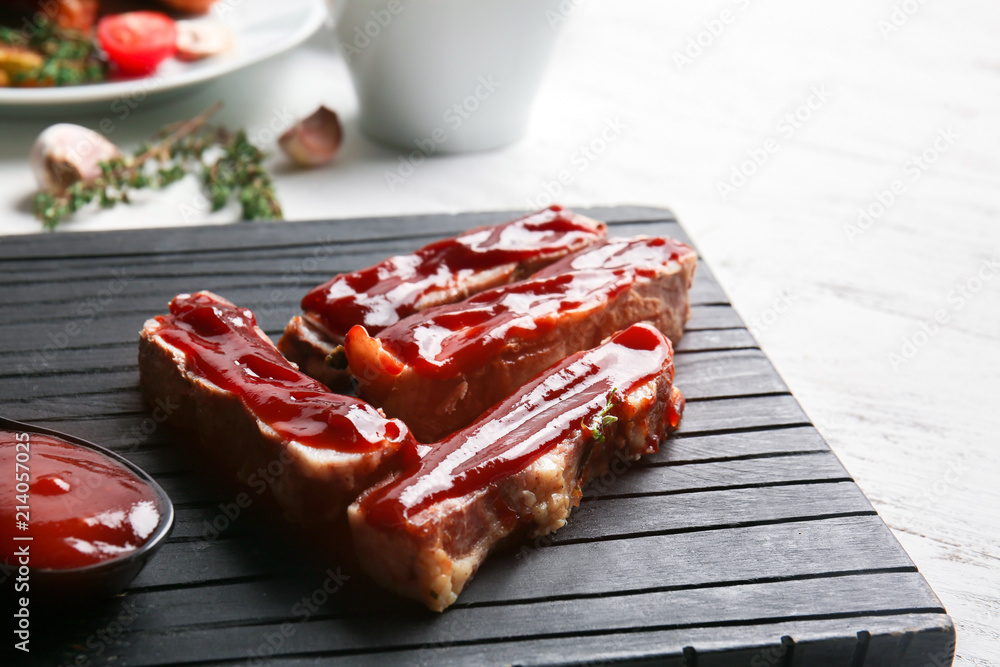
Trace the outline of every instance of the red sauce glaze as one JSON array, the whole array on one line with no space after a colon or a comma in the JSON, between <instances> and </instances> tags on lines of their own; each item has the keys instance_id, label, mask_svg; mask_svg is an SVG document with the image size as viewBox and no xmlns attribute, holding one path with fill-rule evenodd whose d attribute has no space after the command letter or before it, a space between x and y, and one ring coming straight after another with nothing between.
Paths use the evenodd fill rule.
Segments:
<instances>
[{"instance_id":1,"label":"red sauce glaze","mask_svg":"<svg viewBox=\"0 0 1000 667\"><path fill-rule=\"evenodd\" d=\"M686 399L677 387L672 387L669 399L668 412L668 422L671 430L677 429L682 418L684 409L686 404Z\"/></svg>"},{"instance_id":2,"label":"red sauce glaze","mask_svg":"<svg viewBox=\"0 0 1000 667\"><path fill-rule=\"evenodd\" d=\"M399 363L393 364L380 361L376 366L389 374L398 374L406 364L427 378L446 379L470 371L495 358L511 338L527 340L547 334L557 326L560 317L572 311L582 318L599 309L640 280L653 278L690 249L684 244L665 238L615 238L600 243L550 266L529 279L483 292L462 302L430 308L378 333L382 348ZM352 369L362 367L351 355L365 340L359 328L348 335L346 346Z\"/></svg>"},{"instance_id":3,"label":"red sauce glaze","mask_svg":"<svg viewBox=\"0 0 1000 667\"><path fill-rule=\"evenodd\" d=\"M250 310L237 307L204 293L180 295L170 303L171 316L158 316L158 336L166 343L184 352L193 371L223 389L236 394L251 413L272 428L285 440L294 440L311 447L354 453L373 451L384 446L386 442L400 442L410 438L409 431L401 421L385 419L375 408L358 399L331 393L326 387L292 367L271 344L256 333L256 319Z\"/></svg>"},{"instance_id":4,"label":"red sauce glaze","mask_svg":"<svg viewBox=\"0 0 1000 667\"><path fill-rule=\"evenodd\" d=\"M362 325L372 334L417 311L419 302L436 292L459 290L475 273L553 256L560 257L602 239L606 233L604 224L597 226L556 205L537 213L500 225L473 230L456 237L431 244L410 255L391 257L376 265L353 273L341 275L310 291L301 302L303 310L319 321L333 337L341 341L353 325Z\"/></svg>"},{"instance_id":5,"label":"red sauce glaze","mask_svg":"<svg viewBox=\"0 0 1000 667\"><path fill-rule=\"evenodd\" d=\"M406 527L414 532L422 529L411 521L421 510L447 499L458 498L518 473L561 442L579 436L583 423L591 424L599 411L607 405L612 390L617 389L617 395L626 395L666 370L671 380L673 375L671 344L657 329L645 324L637 324L619 333L599 347L572 355L535 379L514 395L495 406L474 424L433 445L410 444L403 449L403 471L397 479L364 497L360 508L371 525L384 528Z\"/></svg>"},{"instance_id":6,"label":"red sauce glaze","mask_svg":"<svg viewBox=\"0 0 1000 667\"><path fill-rule=\"evenodd\" d=\"M91 565L136 551L147 541L159 525L162 512L155 491L129 469L99 452L50 436L28 433L29 457L27 464L30 473L27 498L18 492L14 483L5 483L4 492L0 497L0 554L11 564L16 564L15 550L29 544L30 567L37 569L67 569ZM18 452L24 453L24 435L0 430L0 471L9 480L14 480ZM29 530L16 530L18 506L26 504L29 509ZM31 536L31 541L14 541L14 536Z\"/></svg>"},{"instance_id":7,"label":"red sauce glaze","mask_svg":"<svg viewBox=\"0 0 1000 667\"><path fill-rule=\"evenodd\" d=\"M669 237L615 237L595 245L582 252L563 258L535 274L532 278L542 278L561 275L569 271L577 271L591 269L645 271L647 276L668 263L678 261L689 255L694 255L694 251L690 246Z\"/></svg>"}]
</instances>

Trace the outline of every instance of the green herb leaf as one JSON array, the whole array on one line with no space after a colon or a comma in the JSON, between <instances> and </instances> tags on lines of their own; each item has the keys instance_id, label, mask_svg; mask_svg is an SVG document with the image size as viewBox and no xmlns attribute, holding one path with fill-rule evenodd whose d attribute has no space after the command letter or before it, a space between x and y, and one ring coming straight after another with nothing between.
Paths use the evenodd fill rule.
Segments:
<instances>
[{"instance_id":1,"label":"green herb leaf","mask_svg":"<svg viewBox=\"0 0 1000 667\"><path fill-rule=\"evenodd\" d=\"M617 388L613 388L609 395L607 404L597 414L590 425L587 425L586 418L581 420L581 426L583 430L590 431L591 435L597 442L601 443L605 442L604 427L608 426L618 421L618 417L608 414L617 403L616 396L617 392Z\"/></svg>"},{"instance_id":2,"label":"green herb leaf","mask_svg":"<svg viewBox=\"0 0 1000 667\"><path fill-rule=\"evenodd\" d=\"M284 216L271 179L262 163L266 155L249 141L244 131L232 132L223 126L209 125L208 120L222 105L216 104L204 113L190 120L168 126L157 133L153 141L144 144L130 157L113 159L100 164L101 176L92 182L75 184L59 195L41 191L35 196L34 213L47 229L53 229L62 221L94 200L104 209L120 203L130 203L130 192L134 190L163 188L180 180L189 174L198 175L213 211L221 209L234 199L240 203L243 220L265 220L280 219ZM218 158L207 164L203 156L211 148L218 148Z\"/></svg>"}]
</instances>

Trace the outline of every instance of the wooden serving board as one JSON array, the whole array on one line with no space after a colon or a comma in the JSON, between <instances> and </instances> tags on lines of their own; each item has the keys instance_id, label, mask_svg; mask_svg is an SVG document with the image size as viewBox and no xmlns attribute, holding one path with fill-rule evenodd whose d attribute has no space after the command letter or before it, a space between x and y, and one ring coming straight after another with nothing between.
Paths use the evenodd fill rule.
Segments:
<instances>
[{"instance_id":1,"label":"wooden serving board","mask_svg":"<svg viewBox=\"0 0 1000 667\"><path fill-rule=\"evenodd\" d=\"M176 502L177 520L172 536L124 595L90 611L64 612L37 631L32 658L40 664L170 665L273 660L276 665L553 664L640 662L661 665L938 665L951 663L955 630L941 603L809 420L731 306L706 265L700 264L692 294L693 316L676 354L676 382L689 399L682 428L660 453L594 483L567 526L548 538L493 555L453 607L439 615L378 589L348 560L316 564L273 528L262 529L253 511L207 482L168 428L158 423L140 400L136 359L138 329L177 293L207 288L255 311L263 329L276 339L307 289L338 272L353 270L477 225L503 222L509 213L474 214L16 237L2 240L0 259L0 414L86 437L126 455L156 477ZM668 211L614 207L581 212L609 221L612 235L686 235Z\"/></svg>"}]
</instances>

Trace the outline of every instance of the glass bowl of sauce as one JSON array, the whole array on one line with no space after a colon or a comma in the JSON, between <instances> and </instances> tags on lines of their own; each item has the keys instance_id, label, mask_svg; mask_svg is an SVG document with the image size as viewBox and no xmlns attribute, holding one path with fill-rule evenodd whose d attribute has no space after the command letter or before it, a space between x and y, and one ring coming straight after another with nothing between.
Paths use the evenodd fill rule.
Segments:
<instances>
[{"instance_id":1,"label":"glass bowl of sauce","mask_svg":"<svg viewBox=\"0 0 1000 667\"><path fill-rule=\"evenodd\" d=\"M151 476L123 457L85 440L46 429L0 418L0 473L5 481L0 487L0 557L14 569L14 598L40 596L47 600L82 602L115 594L128 585L168 535L175 517L171 500Z\"/></svg>"}]
</instances>

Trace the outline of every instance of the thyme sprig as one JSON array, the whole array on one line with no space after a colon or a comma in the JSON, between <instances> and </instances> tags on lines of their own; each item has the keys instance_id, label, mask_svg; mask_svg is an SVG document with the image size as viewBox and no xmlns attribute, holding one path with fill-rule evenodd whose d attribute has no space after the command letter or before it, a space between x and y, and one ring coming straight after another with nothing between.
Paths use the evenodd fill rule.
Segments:
<instances>
[{"instance_id":1,"label":"thyme sprig","mask_svg":"<svg viewBox=\"0 0 1000 667\"><path fill-rule=\"evenodd\" d=\"M591 423L591 425L587 425L586 418L581 420L581 426L584 430L588 430L596 441L600 443L604 442L606 438L603 432L603 428L618 421L618 417L608 414L618 402L616 398L617 388L613 388L608 397L608 401L605 407L599 411Z\"/></svg>"},{"instance_id":2,"label":"thyme sprig","mask_svg":"<svg viewBox=\"0 0 1000 667\"><path fill-rule=\"evenodd\" d=\"M210 118L221 108L221 104L215 104L203 113L189 120L167 126L157 133L150 142L139 147L131 157L118 158L100 163L101 175L93 181L73 183L64 193L39 192L34 198L34 213L47 229L52 229L88 204L96 202L104 209L120 203L130 203L130 192L141 189L160 189L180 180L189 174L197 174L213 211L217 211L234 199L240 203L242 220L264 220L281 219L283 214L269 175L262 165L265 154L249 141L244 131L231 131L223 126L209 124Z\"/></svg>"}]
</instances>

